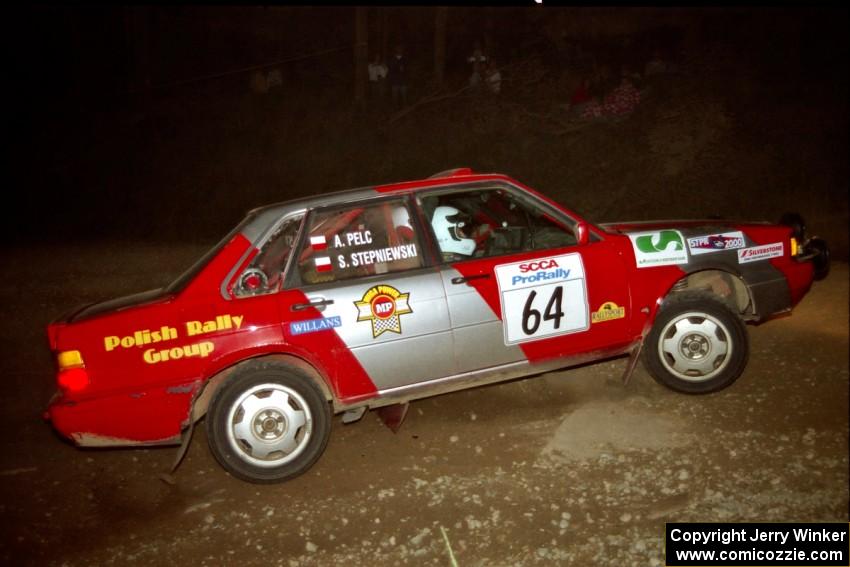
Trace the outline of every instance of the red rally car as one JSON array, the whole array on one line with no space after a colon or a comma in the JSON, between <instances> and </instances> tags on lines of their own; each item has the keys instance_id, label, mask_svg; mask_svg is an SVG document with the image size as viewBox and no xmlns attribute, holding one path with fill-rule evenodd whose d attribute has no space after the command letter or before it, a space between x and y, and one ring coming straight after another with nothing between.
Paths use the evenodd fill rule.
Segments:
<instances>
[{"instance_id":1,"label":"red rally car","mask_svg":"<svg viewBox=\"0 0 850 567\"><path fill-rule=\"evenodd\" d=\"M410 400L627 354L626 381L641 353L649 372L663 385L685 393L709 393L729 386L743 373L748 357L747 323L790 310L829 268L829 251L822 239L806 238L800 217L787 217L786 224L732 223L715 220L596 225L507 176L460 169L443 172L425 180L351 190L272 205L252 211L231 233L168 287L79 308L47 326L48 340L58 363L58 390L46 413L56 430L79 446L187 444L193 425L205 416L211 452L229 473L252 482L280 482L306 471L326 447L333 412L351 423L373 408L393 427L399 426Z\"/></svg>"}]
</instances>

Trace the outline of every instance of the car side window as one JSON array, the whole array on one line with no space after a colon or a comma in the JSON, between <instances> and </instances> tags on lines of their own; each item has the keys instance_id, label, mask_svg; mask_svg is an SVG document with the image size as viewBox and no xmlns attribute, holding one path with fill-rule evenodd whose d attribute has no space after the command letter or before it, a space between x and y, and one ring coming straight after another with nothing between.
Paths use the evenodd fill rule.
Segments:
<instances>
[{"instance_id":1,"label":"car side window","mask_svg":"<svg viewBox=\"0 0 850 567\"><path fill-rule=\"evenodd\" d=\"M430 223L444 261L456 261L574 245L578 242L572 230L550 215L536 203L523 200L512 193L502 189L480 189L427 195L420 198L420 203L427 219Z\"/></svg>"},{"instance_id":2,"label":"car side window","mask_svg":"<svg viewBox=\"0 0 850 567\"><path fill-rule=\"evenodd\" d=\"M338 281L377 274L392 273L424 266L419 236L416 231L408 205L401 198L373 204L352 206L316 212L310 217L307 235L297 257L298 272L302 283L308 285Z\"/></svg>"},{"instance_id":3,"label":"car side window","mask_svg":"<svg viewBox=\"0 0 850 567\"><path fill-rule=\"evenodd\" d=\"M252 296L275 292L280 289L283 275L289 257L297 238L299 229L303 220L303 214L299 216L284 220L262 246L259 252L249 266L242 272L233 289L233 294L238 297Z\"/></svg>"}]
</instances>

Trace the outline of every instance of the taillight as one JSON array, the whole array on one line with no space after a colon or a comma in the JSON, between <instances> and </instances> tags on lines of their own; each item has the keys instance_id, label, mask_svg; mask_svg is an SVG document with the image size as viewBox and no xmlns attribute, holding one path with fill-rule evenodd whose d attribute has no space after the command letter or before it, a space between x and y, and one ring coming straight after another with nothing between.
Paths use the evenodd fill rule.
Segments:
<instances>
[{"instance_id":1,"label":"taillight","mask_svg":"<svg viewBox=\"0 0 850 567\"><path fill-rule=\"evenodd\" d=\"M78 392L84 389L89 385L90 381L81 353L75 350L60 352L57 356L57 360L59 371L57 379L58 384L61 388L70 392Z\"/></svg>"},{"instance_id":2,"label":"taillight","mask_svg":"<svg viewBox=\"0 0 850 567\"><path fill-rule=\"evenodd\" d=\"M87 371L83 368L72 368L70 369L60 371L57 378L58 384L61 388L70 392L78 392L86 388L90 383Z\"/></svg>"}]
</instances>

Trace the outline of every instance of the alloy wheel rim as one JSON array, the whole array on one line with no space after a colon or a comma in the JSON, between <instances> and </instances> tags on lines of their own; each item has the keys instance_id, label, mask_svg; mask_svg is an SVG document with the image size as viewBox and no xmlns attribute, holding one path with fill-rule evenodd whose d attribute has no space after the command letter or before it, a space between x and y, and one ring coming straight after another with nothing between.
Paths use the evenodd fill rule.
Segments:
<instances>
[{"instance_id":1,"label":"alloy wheel rim","mask_svg":"<svg viewBox=\"0 0 850 567\"><path fill-rule=\"evenodd\" d=\"M231 406L227 416L226 427L227 441L241 459L256 466L268 468L281 466L294 460L304 451L311 437L313 425L312 415L304 397L292 388L277 383L267 383L254 386L244 391Z\"/></svg>"},{"instance_id":2,"label":"alloy wheel rim","mask_svg":"<svg viewBox=\"0 0 850 567\"><path fill-rule=\"evenodd\" d=\"M701 312L687 312L679 315L668 323L662 330L657 348L659 356L666 369L676 377L689 382L703 382L718 376L728 365L733 352L733 346L728 328L717 317Z\"/></svg>"}]
</instances>

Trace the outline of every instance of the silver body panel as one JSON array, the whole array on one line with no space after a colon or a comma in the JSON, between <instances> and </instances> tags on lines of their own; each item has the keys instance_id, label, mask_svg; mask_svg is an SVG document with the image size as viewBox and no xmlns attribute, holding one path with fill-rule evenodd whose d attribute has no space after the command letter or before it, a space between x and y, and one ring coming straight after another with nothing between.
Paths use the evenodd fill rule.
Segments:
<instances>
[{"instance_id":1,"label":"silver body panel","mask_svg":"<svg viewBox=\"0 0 850 567\"><path fill-rule=\"evenodd\" d=\"M439 273L433 268L354 280L350 283L338 282L325 289L308 291L306 295L311 301L334 300L321 311L325 318L340 317L341 325L334 330L356 358L379 390L403 386L454 374L457 370L452 352L452 333L445 295ZM401 332L387 331L376 333L373 320L358 320L361 312L357 305L369 290L378 285L391 286L407 297L406 302L411 312L398 315L398 322Z\"/></svg>"},{"instance_id":2,"label":"silver body panel","mask_svg":"<svg viewBox=\"0 0 850 567\"><path fill-rule=\"evenodd\" d=\"M635 342L621 347L583 353L567 357L558 358L536 363L532 363L526 360L444 377L440 379L417 384L382 390L378 392L378 397L365 403L359 403L352 406L366 405L370 408L376 408L387 405L405 402L471 388L540 374L627 354L639 341ZM335 411L342 411L346 406L338 405Z\"/></svg>"},{"instance_id":3,"label":"silver body panel","mask_svg":"<svg viewBox=\"0 0 850 567\"><path fill-rule=\"evenodd\" d=\"M525 360L524 352L517 346L504 344L504 328L501 320L474 288L466 283L454 284L451 280L462 276L458 271L450 267L445 267L440 271L446 295L454 340L454 354L459 372L466 372Z\"/></svg>"}]
</instances>

